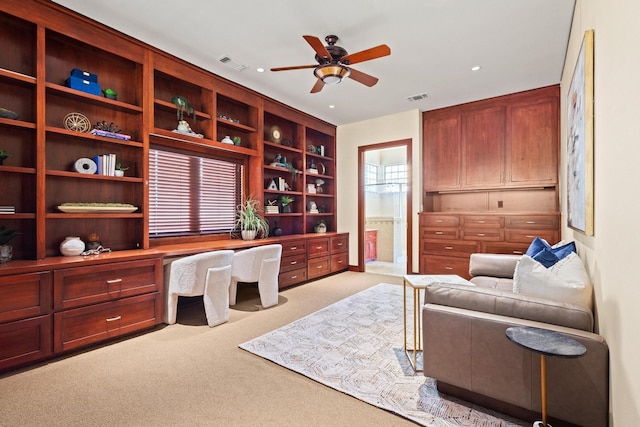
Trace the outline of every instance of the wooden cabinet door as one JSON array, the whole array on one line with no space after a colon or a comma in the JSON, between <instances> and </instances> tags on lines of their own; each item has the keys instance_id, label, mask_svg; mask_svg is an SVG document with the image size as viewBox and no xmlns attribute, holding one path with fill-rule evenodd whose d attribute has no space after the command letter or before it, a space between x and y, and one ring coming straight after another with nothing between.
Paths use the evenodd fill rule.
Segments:
<instances>
[{"instance_id":1,"label":"wooden cabinet door","mask_svg":"<svg viewBox=\"0 0 640 427\"><path fill-rule=\"evenodd\" d=\"M510 137L510 143L507 161L507 185L539 184L550 185L558 183L558 152L559 148L558 119L558 98L548 98L534 103L515 105L509 108L509 114L508 130Z\"/></svg>"},{"instance_id":2,"label":"wooden cabinet door","mask_svg":"<svg viewBox=\"0 0 640 427\"><path fill-rule=\"evenodd\" d=\"M463 188L486 187L499 187L504 185L505 132L506 114L504 107L484 109L463 114L462 119L463 157Z\"/></svg>"},{"instance_id":3,"label":"wooden cabinet door","mask_svg":"<svg viewBox=\"0 0 640 427\"><path fill-rule=\"evenodd\" d=\"M453 112L447 115L424 115L423 130L423 138L424 142L423 151L423 182L425 190L432 190L455 189L460 187L461 144L460 135L460 114Z\"/></svg>"}]
</instances>

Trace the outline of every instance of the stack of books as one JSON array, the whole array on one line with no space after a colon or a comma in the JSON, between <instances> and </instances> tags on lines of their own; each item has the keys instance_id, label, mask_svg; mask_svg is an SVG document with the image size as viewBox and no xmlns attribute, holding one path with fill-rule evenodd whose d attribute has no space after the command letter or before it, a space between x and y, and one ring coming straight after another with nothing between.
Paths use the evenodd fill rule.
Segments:
<instances>
[{"instance_id":1,"label":"stack of books","mask_svg":"<svg viewBox=\"0 0 640 427\"><path fill-rule=\"evenodd\" d=\"M1 205L0 206L0 214L15 214L15 206Z\"/></svg>"},{"instance_id":2,"label":"stack of books","mask_svg":"<svg viewBox=\"0 0 640 427\"><path fill-rule=\"evenodd\" d=\"M268 214L277 214L279 213L279 209L277 205L269 205L265 206L265 213Z\"/></svg>"}]
</instances>

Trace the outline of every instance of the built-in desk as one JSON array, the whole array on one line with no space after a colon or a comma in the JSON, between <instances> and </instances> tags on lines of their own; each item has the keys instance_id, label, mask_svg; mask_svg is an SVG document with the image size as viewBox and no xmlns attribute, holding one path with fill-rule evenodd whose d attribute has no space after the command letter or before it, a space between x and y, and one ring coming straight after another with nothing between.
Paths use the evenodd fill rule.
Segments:
<instances>
[{"instance_id":1,"label":"built-in desk","mask_svg":"<svg viewBox=\"0 0 640 427\"><path fill-rule=\"evenodd\" d=\"M3 347L0 356L0 371L28 364L124 335L152 328L163 322L164 290L163 264L173 259L199 253L225 249L239 250L262 245L280 243L283 247L279 284L281 289L348 269L348 233L314 233L274 237L249 241L230 239L157 246L146 250L132 250L109 252L89 256L51 257L39 260L14 260L0 265L0 341Z\"/></svg>"}]
</instances>

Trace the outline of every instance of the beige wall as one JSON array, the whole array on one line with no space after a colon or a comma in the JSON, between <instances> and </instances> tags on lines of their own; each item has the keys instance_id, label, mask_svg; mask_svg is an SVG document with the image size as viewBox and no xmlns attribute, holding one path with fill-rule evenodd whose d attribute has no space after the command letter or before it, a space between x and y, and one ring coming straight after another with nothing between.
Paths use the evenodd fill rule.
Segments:
<instances>
[{"instance_id":1,"label":"beige wall","mask_svg":"<svg viewBox=\"0 0 640 427\"><path fill-rule=\"evenodd\" d=\"M418 272L418 237L417 214L421 209L421 171L420 167L421 159L421 114L418 109L405 112L337 127L337 170L338 188L337 197L338 213L338 232L350 232L349 265L356 266L358 261L358 147L411 138L413 162L412 177L413 209L409 214L413 220L412 255L413 272Z\"/></svg>"},{"instance_id":2,"label":"beige wall","mask_svg":"<svg viewBox=\"0 0 640 427\"><path fill-rule=\"evenodd\" d=\"M586 262L595 287L597 327L610 346L610 389L612 426L640 426L640 365L637 361L640 353L640 286L638 282L638 243L640 239L640 182L638 165L640 160L640 55L637 50L640 37L640 0L577 0L570 40L562 78L561 113L561 182L566 182L567 94L576 60L585 30L593 29L595 45L595 161L595 231L594 236L587 236L568 228L563 229L563 238L576 240L580 255ZM566 185L562 189L562 212L566 215Z\"/></svg>"}]
</instances>

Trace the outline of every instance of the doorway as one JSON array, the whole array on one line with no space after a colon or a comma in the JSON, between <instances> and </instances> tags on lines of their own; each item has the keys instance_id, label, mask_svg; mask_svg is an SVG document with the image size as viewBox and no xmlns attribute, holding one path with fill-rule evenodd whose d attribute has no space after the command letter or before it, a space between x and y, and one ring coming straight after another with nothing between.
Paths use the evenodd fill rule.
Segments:
<instances>
[{"instance_id":1,"label":"doorway","mask_svg":"<svg viewBox=\"0 0 640 427\"><path fill-rule=\"evenodd\" d=\"M401 140L359 147L359 270L373 273L400 276L411 270L411 140Z\"/></svg>"}]
</instances>

